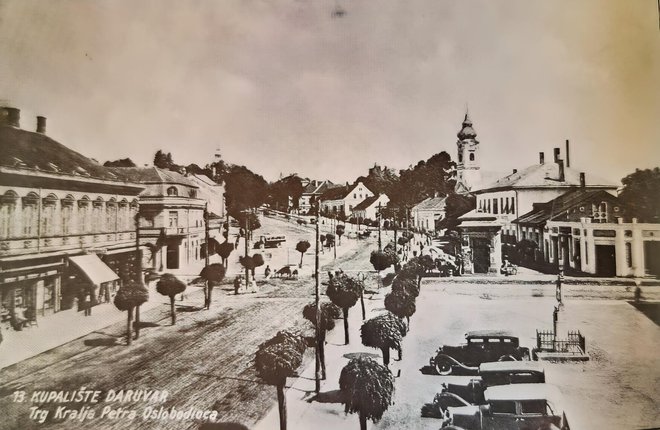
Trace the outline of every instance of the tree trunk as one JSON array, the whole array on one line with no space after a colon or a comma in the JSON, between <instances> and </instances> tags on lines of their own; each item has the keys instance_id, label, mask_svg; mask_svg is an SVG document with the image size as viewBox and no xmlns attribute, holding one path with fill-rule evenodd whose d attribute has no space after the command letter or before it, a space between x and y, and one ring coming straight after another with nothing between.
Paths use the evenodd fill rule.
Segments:
<instances>
[{"instance_id":1,"label":"tree trunk","mask_svg":"<svg viewBox=\"0 0 660 430\"><path fill-rule=\"evenodd\" d=\"M349 333L348 316L349 308L342 308L343 315L344 319L344 323L345 341L345 345L349 345Z\"/></svg>"},{"instance_id":2,"label":"tree trunk","mask_svg":"<svg viewBox=\"0 0 660 430\"><path fill-rule=\"evenodd\" d=\"M175 296L171 294L170 299L171 321L172 325L175 325L176 323L175 302Z\"/></svg>"},{"instance_id":3,"label":"tree trunk","mask_svg":"<svg viewBox=\"0 0 660 430\"><path fill-rule=\"evenodd\" d=\"M127 314L127 344L129 347L132 343L132 325L133 313L133 309L132 307L128 309Z\"/></svg>"},{"instance_id":4,"label":"tree trunk","mask_svg":"<svg viewBox=\"0 0 660 430\"><path fill-rule=\"evenodd\" d=\"M359 413L360 430L367 430L367 419L365 414L361 411Z\"/></svg>"},{"instance_id":5,"label":"tree trunk","mask_svg":"<svg viewBox=\"0 0 660 430\"><path fill-rule=\"evenodd\" d=\"M207 300L206 308L207 310L210 309L211 304L212 300L212 293L214 285L213 284L211 281L208 281L208 285Z\"/></svg>"},{"instance_id":6,"label":"tree trunk","mask_svg":"<svg viewBox=\"0 0 660 430\"><path fill-rule=\"evenodd\" d=\"M324 333L320 336L318 344L320 360L321 370L321 379L324 380L326 379L326 374L325 353L325 333Z\"/></svg>"},{"instance_id":7,"label":"tree trunk","mask_svg":"<svg viewBox=\"0 0 660 430\"><path fill-rule=\"evenodd\" d=\"M136 341L139 337L140 333L140 306L136 306L135 309L135 321L134 325L135 337Z\"/></svg>"},{"instance_id":8,"label":"tree trunk","mask_svg":"<svg viewBox=\"0 0 660 430\"><path fill-rule=\"evenodd\" d=\"M303 263L303 259L304 253L301 252L301 257L300 261L299 268L302 268Z\"/></svg>"},{"instance_id":9,"label":"tree trunk","mask_svg":"<svg viewBox=\"0 0 660 430\"><path fill-rule=\"evenodd\" d=\"M401 361L402 359L402 348L400 345L398 348L398 361Z\"/></svg>"},{"instance_id":10,"label":"tree trunk","mask_svg":"<svg viewBox=\"0 0 660 430\"><path fill-rule=\"evenodd\" d=\"M386 348L381 348L382 353L383 357L383 362L384 366L388 367L389 366L390 358L390 348L388 347L384 347Z\"/></svg>"},{"instance_id":11,"label":"tree trunk","mask_svg":"<svg viewBox=\"0 0 660 430\"><path fill-rule=\"evenodd\" d=\"M362 312L362 316L363 322L366 318L366 313L364 299L364 294L362 290L360 294L361 308Z\"/></svg>"},{"instance_id":12,"label":"tree trunk","mask_svg":"<svg viewBox=\"0 0 660 430\"><path fill-rule=\"evenodd\" d=\"M286 400L284 391L285 379L284 382L276 386L277 390L278 404L279 410L280 426L280 430L286 430L287 426L286 407Z\"/></svg>"},{"instance_id":13,"label":"tree trunk","mask_svg":"<svg viewBox=\"0 0 660 430\"><path fill-rule=\"evenodd\" d=\"M409 333L410 327L410 317L408 316L406 316L407 326L407 330Z\"/></svg>"}]
</instances>

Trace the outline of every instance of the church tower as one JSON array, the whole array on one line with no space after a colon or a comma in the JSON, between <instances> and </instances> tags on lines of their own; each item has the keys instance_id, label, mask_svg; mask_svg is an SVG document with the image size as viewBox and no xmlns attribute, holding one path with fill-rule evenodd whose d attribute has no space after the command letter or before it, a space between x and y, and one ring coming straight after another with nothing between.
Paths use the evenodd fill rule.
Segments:
<instances>
[{"instance_id":1,"label":"church tower","mask_svg":"<svg viewBox=\"0 0 660 430\"><path fill-rule=\"evenodd\" d=\"M481 180L479 146L479 142L476 138L476 132L473 127L468 113L466 112L462 127L457 135L458 139L457 144L458 155L456 175L456 192L460 194L467 194L474 189L475 186L478 186Z\"/></svg>"}]
</instances>

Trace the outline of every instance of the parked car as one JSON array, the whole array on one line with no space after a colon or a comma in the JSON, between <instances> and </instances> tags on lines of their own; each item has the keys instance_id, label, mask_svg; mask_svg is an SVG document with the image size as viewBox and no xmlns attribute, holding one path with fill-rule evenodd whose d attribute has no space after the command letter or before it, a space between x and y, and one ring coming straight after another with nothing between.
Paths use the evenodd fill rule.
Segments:
<instances>
[{"instance_id":1,"label":"parked car","mask_svg":"<svg viewBox=\"0 0 660 430\"><path fill-rule=\"evenodd\" d=\"M479 377L452 383L443 383L441 392L435 395L433 403L424 405L422 409L422 416L439 417L443 415L445 410L449 407L467 406L473 404L479 405L485 403L484 393L487 388L493 386L515 384L546 383L544 368L539 362L531 361L503 361L501 362L489 362L481 364L478 371Z\"/></svg>"},{"instance_id":2,"label":"parked car","mask_svg":"<svg viewBox=\"0 0 660 430\"><path fill-rule=\"evenodd\" d=\"M484 395L486 404L455 407L448 407L442 421L442 428L449 428L449 426L458 426L467 430L501 430L505 429L526 430L553 429L570 430L562 404L562 396L558 388L549 384L542 383L540 384L525 384L494 386L486 389Z\"/></svg>"},{"instance_id":3,"label":"parked car","mask_svg":"<svg viewBox=\"0 0 660 430\"><path fill-rule=\"evenodd\" d=\"M272 248L277 247L281 247L282 243L286 241L286 236L282 235L270 235L266 234L259 237L258 241L256 241L254 245L254 249Z\"/></svg>"},{"instance_id":4,"label":"parked car","mask_svg":"<svg viewBox=\"0 0 660 430\"><path fill-rule=\"evenodd\" d=\"M470 331L466 335L467 343L459 346L441 346L430 360L430 365L441 375L449 375L456 369L465 374L474 375L478 374L479 365L486 362L501 361L530 360L530 350L525 347L520 347L518 338L505 331L497 330Z\"/></svg>"}]
</instances>

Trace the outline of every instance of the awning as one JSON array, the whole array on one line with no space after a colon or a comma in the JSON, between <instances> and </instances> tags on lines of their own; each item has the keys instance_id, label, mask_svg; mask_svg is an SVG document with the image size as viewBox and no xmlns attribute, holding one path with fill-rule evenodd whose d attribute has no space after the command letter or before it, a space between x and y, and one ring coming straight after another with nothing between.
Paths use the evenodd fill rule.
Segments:
<instances>
[{"instance_id":1,"label":"awning","mask_svg":"<svg viewBox=\"0 0 660 430\"><path fill-rule=\"evenodd\" d=\"M73 256L68 259L75 264L87 277L93 284L97 285L119 279L119 276L115 273L95 254L90 254L88 255Z\"/></svg>"}]
</instances>

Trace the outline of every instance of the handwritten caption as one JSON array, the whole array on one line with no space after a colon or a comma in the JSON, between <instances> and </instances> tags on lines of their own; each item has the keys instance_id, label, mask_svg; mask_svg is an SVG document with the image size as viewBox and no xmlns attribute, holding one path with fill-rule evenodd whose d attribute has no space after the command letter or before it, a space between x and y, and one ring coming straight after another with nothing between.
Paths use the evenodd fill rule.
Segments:
<instances>
[{"instance_id":1,"label":"handwritten caption","mask_svg":"<svg viewBox=\"0 0 660 430\"><path fill-rule=\"evenodd\" d=\"M147 420L166 420L179 421L190 420L213 421L217 419L218 412L213 410L205 410L193 407L182 408L164 407L170 396L168 391L164 390L137 389L133 390L110 390L106 391L89 389L85 387L73 391L37 390L30 392L19 390L12 392L12 400L16 403L29 403L29 418L40 424L47 422L86 421L97 419L117 420L121 419L132 420L138 419Z\"/></svg>"}]
</instances>

